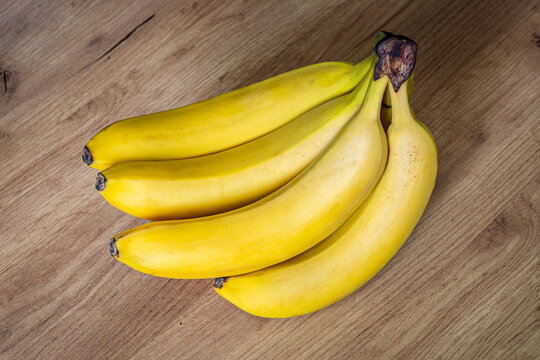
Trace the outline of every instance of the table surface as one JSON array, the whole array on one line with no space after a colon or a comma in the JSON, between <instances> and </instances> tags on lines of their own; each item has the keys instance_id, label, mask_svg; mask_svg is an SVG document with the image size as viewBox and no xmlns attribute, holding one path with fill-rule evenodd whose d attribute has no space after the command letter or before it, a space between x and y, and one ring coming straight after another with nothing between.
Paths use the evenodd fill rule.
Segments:
<instances>
[{"instance_id":1,"label":"table surface","mask_svg":"<svg viewBox=\"0 0 540 360\"><path fill-rule=\"evenodd\" d=\"M363 1L329 0L295 1L63 1L9 0L0 2L0 157L2 172L0 192L0 359L103 359L107 358L170 359L536 359L540 358L538 262L539 258L540 100L540 36L538 4L533 1ZM358 61L369 53L374 34L381 29L406 35L419 42L413 105L417 115L431 130L438 146L440 167L436 187L429 205L416 230L388 266L353 295L324 310L296 318L271 320L248 315L214 293L211 280L171 280L144 275L112 259L108 253L108 237L144 222L114 209L93 189L96 172L81 162L81 149L93 134L114 120L188 104L312 63L331 60Z\"/></svg>"}]
</instances>

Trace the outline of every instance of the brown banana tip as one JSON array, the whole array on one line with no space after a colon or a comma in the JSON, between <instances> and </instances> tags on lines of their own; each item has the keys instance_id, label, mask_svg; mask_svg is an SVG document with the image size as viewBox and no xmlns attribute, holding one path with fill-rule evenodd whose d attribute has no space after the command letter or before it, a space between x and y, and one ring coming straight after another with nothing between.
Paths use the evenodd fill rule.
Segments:
<instances>
[{"instance_id":1,"label":"brown banana tip","mask_svg":"<svg viewBox=\"0 0 540 360\"><path fill-rule=\"evenodd\" d=\"M395 92L397 92L402 84L409 79L415 66L418 46L414 41L404 36L391 34L385 31L385 38L378 42L375 46L375 51L379 59L374 72L374 79L377 80L385 75L388 77Z\"/></svg>"},{"instance_id":2,"label":"brown banana tip","mask_svg":"<svg viewBox=\"0 0 540 360\"><path fill-rule=\"evenodd\" d=\"M214 288L221 289L227 280L227 277L218 277L220 278L215 278L214 283Z\"/></svg>"},{"instance_id":3,"label":"brown banana tip","mask_svg":"<svg viewBox=\"0 0 540 360\"><path fill-rule=\"evenodd\" d=\"M115 238L111 238L110 240L109 249L111 256L116 257L120 256L116 245L116 240Z\"/></svg>"},{"instance_id":4,"label":"brown banana tip","mask_svg":"<svg viewBox=\"0 0 540 360\"><path fill-rule=\"evenodd\" d=\"M90 165L93 163L93 158L91 153L87 146L85 146L83 151L82 158L85 164Z\"/></svg>"},{"instance_id":5,"label":"brown banana tip","mask_svg":"<svg viewBox=\"0 0 540 360\"><path fill-rule=\"evenodd\" d=\"M106 180L105 176L101 173L98 173L96 178L95 189L101 192L102 191L105 189L107 180Z\"/></svg>"}]
</instances>

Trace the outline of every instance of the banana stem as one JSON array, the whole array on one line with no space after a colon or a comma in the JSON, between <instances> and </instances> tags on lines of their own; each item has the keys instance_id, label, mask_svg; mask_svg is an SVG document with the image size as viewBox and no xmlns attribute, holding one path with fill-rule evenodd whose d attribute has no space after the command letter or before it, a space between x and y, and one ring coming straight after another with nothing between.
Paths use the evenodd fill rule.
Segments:
<instances>
[{"instance_id":1,"label":"banana stem","mask_svg":"<svg viewBox=\"0 0 540 360\"><path fill-rule=\"evenodd\" d=\"M411 75L416 63L417 45L414 41L406 37L385 32L386 38L380 41L375 47L375 52L379 59L375 69L374 79L376 80L386 75L389 79L395 92L399 90L401 85L408 80Z\"/></svg>"},{"instance_id":2,"label":"banana stem","mask_svg":"<svg viewBox=\"0 0 540 360\"><path fill-rule=\"evenodd\" d=\"M379 120L379 115L382 102L382 98L388 84L388 78L383 78L375 81L370 81L370 85L365 98L365 102L361 111L362 113L367 114L371 118Z\"/></svg>"},{"instance_id":3,"label":"banana stem","mask_svg":"<svg viewBox=\"0 0 540 360\"><path fill-rule=\"evenodd\" d=\"M357 80L357 83L361 81L366 75L372 72L373 66L378 60L376 54L371 54L358 63L354 65L353 72L353 78Z\"/></svg>"},{"instance_id":4,"label":"banana stem","mask_svg":"<svg viewBox=\"0 0 540 360\"><path fill-rule=\"evenodd\" d=\"M411 109L408 96L408 91L409 81L406 81L397 92L393 91L389 91L391 104L392 104L392 109L394 112L402 114L411 113Z\"/></svg>"},{"instance_id":5,"label":"banana stem","mask_svg":"<svg viewBox=\"0 0 540 360\"><path fill-rule=\"evenodd\" d=\"M391 124L394 125L403 124L412 122L422 124L415 119L414 113L409 101L408 89L411 85L412 81L410 80L405 82L397 92L389 90L392 107L392 115Z\"/></svg>"},{"instance_id":6,"label":"banana stem","mask_svg":"<svg viewBox=\"0 0 540 360\"><path fill-rule=\"evenodd\" d=\"M350 97L351 101L349 102L350 106L355 105L356 101L360 101L361 104L362 102L365 97L370 85L370 79L366 79L366 77L370 76L371 72L370 70L364 77L358 86L349 94L346 96ZM372 68L369 69L372 70Z\"/></svg>"}]
</instances>

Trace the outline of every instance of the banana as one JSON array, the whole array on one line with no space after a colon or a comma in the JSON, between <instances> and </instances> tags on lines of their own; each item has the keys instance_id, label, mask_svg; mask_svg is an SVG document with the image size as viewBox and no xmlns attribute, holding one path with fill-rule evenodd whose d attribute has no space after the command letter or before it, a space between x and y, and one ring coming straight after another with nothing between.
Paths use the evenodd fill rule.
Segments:
<instances>
[{"instance_id":1,"label":"banana","mask_svg":"<svg viewBox=\"0 0 540 360\"><path fill-rule=\"evenodd\" d=\"M366 63L371 61L371 57L355 65L343 62L329 62L312 65L288 72L249 86L229 92L201 102L162 112L129 118L113 123L96 134L85 147L83 153L83 162L101 171L115 163L138 160L162 160L188 158L215 153L245 143L280 127L310 109L326 101L351 91L360 81L366 69Z\"/></svg>"},{"instance_id":2,"label":"banana","mask_svg":"<svg viewBox=\"0 0 540 360\"><path fill-rule=\"evenodd\" d=\"M362 108L344 127L324 153L289 183L277 191L250 205L230 212L203 218L149 223L126 231L112 238L110 242L110 253L117 259L135 269L152 275L174 278L204 278L236 275L260 269L288 259L308 249L331 234L352 214L371 192L381 175L385 165L387 156L386 138L379 120L380 106L387 82L387 77L375 81L371 79Z\"/></svg>"},{"instance_id":3,"label":"banana","mask_svg":"<svg viewBox=\"0 0 540 360\"><path fill-rule=\"evenodd\" d=\"M334 99L316 107L278 129L253 141L216 154L188 159L161 161L137 161L118 163L104 170L97 176L96 187L107 201L124 212L144 219L159 220L189 218L209 215L224 212L246 205L264 197L284 185L311 163L326 147L346 123L361 107L370 79L366 75L360 84L353 92ZM365 72L372 71L373 61L371 66L367 64Z\"/></svg>"},{"instance_id":4,"label":"banana","mask_svg":"<svg viewBox=\"0 0 540 360\"><path fill-rule=\"evenodd\" d=\"M277 265L244 275L216 279L215 286L217 293L248 313L261 317L278 318L300 315L316 311L332 304L352 293L375 275L399 250L419 220L427 204L435 184L437 169L437 153L434 141L428 129L414 117L408 99L409 81L396 93L392 88L389 92L392 105L392 122L387 131L389 151L387 167L373 192L355 213L334 233L316 246L296 257Z\"/></svg>"}]
</instances>

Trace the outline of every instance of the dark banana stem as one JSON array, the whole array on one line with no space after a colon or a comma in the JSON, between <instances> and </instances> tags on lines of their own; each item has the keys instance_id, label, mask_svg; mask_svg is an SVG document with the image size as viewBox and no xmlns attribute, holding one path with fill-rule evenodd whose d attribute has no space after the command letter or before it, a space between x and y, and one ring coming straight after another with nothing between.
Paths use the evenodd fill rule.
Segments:
<instances>
[{"instance_id":1,"label":"dark banana stem","mask_svg":"<svg viewBox=\"0 0 540 360\"><path fill-rule=\"evenodd\" d=\"M414 41L404 36L384 32L384 37L376 44L374 49L379 59L374 72L374 79L377 80L386 75L389 79L395 92L397 92L402 84L409 79L416 64L416 57L418 46Z\"/></svg>"}]
</instances>

